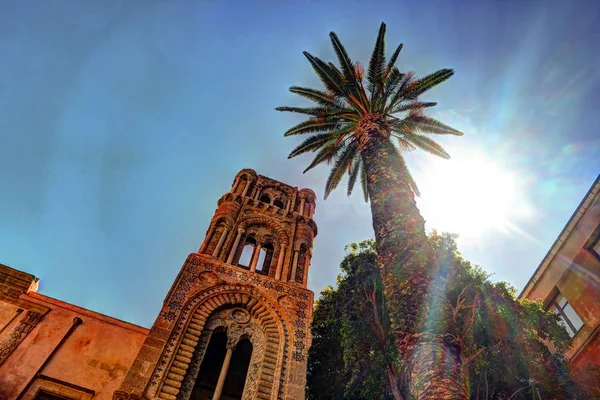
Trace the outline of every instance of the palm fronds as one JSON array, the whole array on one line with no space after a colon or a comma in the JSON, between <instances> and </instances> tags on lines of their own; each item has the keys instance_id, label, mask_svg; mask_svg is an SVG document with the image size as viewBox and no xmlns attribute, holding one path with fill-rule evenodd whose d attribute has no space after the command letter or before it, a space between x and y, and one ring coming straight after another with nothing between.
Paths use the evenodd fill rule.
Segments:
<instances>
[{"instance_id":1,"label":"palm fronds","mask_svg":"<svg viewBox=\"0 0 600 400\"><path fill-rule=\"evenodd\" d=\"M402 167L412 189L418 196L418 189L402 157L402 152L420 149L440 157L449 158L448 154L440 145L424 134L440 134L463 135L460 131L424 114L425 109L435 106L438 103L418 101L421 95L451 77L454 72L450 69L442 69L419 79L412 72L402 73L395 64L403 48L402 44L396 46L388 61L385 54L385 41L386 25L382 23L371 55L366 73L360 63L352 60L338 36L332 31L329 36L339 65L321 60L307 52L303 53L324 86L324 90L295 86L290 87L290 91L312 102L313 107L279 107L275 110L306 115L307 119L287 130L283 136L289 136L306 134L310 135L291 151L289 158L310 152L317 152L304 173L323 163L332 164L325 188L325 198L338 186L344 175L348 174L347 194L350 195L359 179L367 202L369 198L367 176L356 138L356 129L359 121L376 114L383 118L394 139L395 147L402 162Z\"/></svg>"}]
</instances>

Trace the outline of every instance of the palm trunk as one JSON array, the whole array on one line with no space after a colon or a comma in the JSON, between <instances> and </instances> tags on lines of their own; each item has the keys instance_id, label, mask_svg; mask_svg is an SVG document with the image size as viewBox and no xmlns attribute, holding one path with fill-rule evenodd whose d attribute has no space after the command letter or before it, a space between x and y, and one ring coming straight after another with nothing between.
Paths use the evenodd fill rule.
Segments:
<instances>
[{"instance_id":1,"label":"palm trunk","mask_svg":"<svg viewBox=\"0 0 600 400\"><path fill-rule=\"evenodd\" d=\"M384 354L386 354L390 344L389 331L384 325L382 316L379 311L376 290L374 289L370 293L366 288L364 289L366 302L371 304L371 313L374 321L371 324L371 330L377 339L380 351ZM406 400L401 391L403 380L399 372L393 363L388 360L386 364L386 370L392 394L394 400Z\"/></svg>"},{"instance_id":2,"label":"palm trunk","mask_svg":"<svg viewBox=\"0 0 600 400\"><path fill-rule=\"evenodd\" d=\"M390 141L389 132L380 115L369 115L359 121L356 132L367 177L367 185L370 198L373 222L377 246L378 260L393 331L396 338L396 345L405 363L409 390L414 399L467 399L466 386L463 378L460 341L452 336L443 334L443 311L435 305L435 297L441 294L439 290L431 290L439 266L425 234L424 221L416 205L413 193L404 172L406 168L404 162Z\"/></svg>"},{"instance_id":3,"label":"palm trunk","mask_svg":"<svg viewBox=\"0 0 600 400\"><path fill-rule=\"evenodd\" d=\"M401 385L401 379L397 370L392 364L387 364L386 369L390 386L394 400L405 400L405 398L402 394L400 389Z\"/></svg>"}]
</instances>

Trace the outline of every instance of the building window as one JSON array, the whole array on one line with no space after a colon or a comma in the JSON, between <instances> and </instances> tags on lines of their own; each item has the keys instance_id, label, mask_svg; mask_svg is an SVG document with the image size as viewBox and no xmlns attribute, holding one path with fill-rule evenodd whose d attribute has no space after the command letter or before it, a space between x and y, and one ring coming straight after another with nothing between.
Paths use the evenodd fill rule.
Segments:
<instances>
[{"instance_id":1,"label":"building window","mask_svg":"<svg viewBox=\"0 0 600 400\"><path fill-rule=\"evenodd\" d=\"M260 274L267 275L269 274L270 266L272 260L274 249L273 245L271 243L267 243L262 246L257 263L256 268L256 272Z\"/></svg>"},{"instance_id":2,"label":"building window","mask_svg":"<svg viewBox=\"0 0 600 400\"><path fill-rule=\"evenodd\" d=\"M244 247L238 263L238 265L244 267L249 268L251 263L254 252L255 245L254 240L250 241L250 237L246 243Z\"/></svg>"},{"instance_id":3,"label":"building window","mask_svg":"<svg viewBox=\"0 0 600 400\"><path fill-rule=\"evenodd\" d=\"M589 240L586 247L599 261L600 259L600 224L596 229L594 233Z\"/></svg>"},{"instance_id":4,"label":"building window","mask_svg":"<svg viewBox=\"0 0 600 400\"><path fill-rule=\"evenodd\" d=\"M96 393L92 390L76 385L53 378L38 374L35 379L25 393L19 398L22 400L91 400Z\"/></svg>"},{"instance_id":5,"label":"building window","mask_svg":"<svg viewBox=\"0 0 600 400\"><path fill-rule=\"evenodd\" d=\"M271 200L269 196L267 194L263 194L260 198L259 200L262 202L269 204L270 204Z\"/></svg>"},{"instance_id":6,"label":"building window","mask_svg":"<svg viewBox=\"0 0 600 400\"><path fill-rule=\"evenodd\" d=\"M579 330L583 326L583 322L564 296L559 291L557 293L550 303L548 308L548 310L560 316L560 324L565 327L570 337L574 337Z\"/></svg>"},{"instance_id":7,"label":"building window","mask_svg":"<svg viewBox=\"0 0 600 400\"><path fill-rule=\"evenodd\" d=\"M69 400L69 398L55 395L44 391L41 391L36 395L35 400Z\"/></svg>"}]
</instances>

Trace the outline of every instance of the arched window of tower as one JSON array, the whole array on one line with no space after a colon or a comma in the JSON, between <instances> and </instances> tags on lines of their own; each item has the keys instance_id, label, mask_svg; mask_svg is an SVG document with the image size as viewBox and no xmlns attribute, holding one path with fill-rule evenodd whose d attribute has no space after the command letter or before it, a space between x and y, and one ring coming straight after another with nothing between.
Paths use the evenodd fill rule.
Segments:
<instances>
[{"instance_id":1,"label":"arched window of tower","mask_svg":"<svg viewBox=\"0 0 600 400\"><path fill-rule=\"evenodd\" d=\"M282 201L278 199L274 201L273 205L283 209L284 207L284 205Z\"/></svg>"},{"instance_id":2,"label":"arched window of tower","mask_svg":"<svg viewBox=\"0 0 600 400\"><path fill-rule=\"evenodd\" d=\"M260 254L258 260L257 265L256 272L265 275L269 275L270 268L273 256L274 250L273 244L267 243L262 246Z\"/></svg>"},{"instance_id":3,"label":"arched window of tower","mask_svg":"<svg viewBox=\"0 0 600 400\"><path fill-rule=\"evenodd\" d=\"M259 273L264 273L263 270L265 266L264 264L267 253L267 249L263 248L260 251L260 252L257 263L256 272Z\"/></svg>"},{"instance_id":4,"label":"arched window of tower","mask_svg":"<svg viewBox=\"0 0 600 400\"><path fill-rule=\"evenodd\" d=\"M238 265L249 269L256 244L255 239L251 237L247 237L239 260Z\"/></svg>"},{"instance_id":5,"label":"arched window of tower","mask_svg":"<svg viewBox=\"0 0 600 400\"><path fill-rule=\"evenodd\" d=\"M299 283L302 283L304 279L305 267L306 260L308 256L308 251L307 245L303 243L300 247L298 260L295 277L295 281Z\"/></svg>"},{"instance_id":6,"label":"arched window of tower","mask_svg":"<svg viewBox=\"0 0 600 400\"><path fill-rule=\"evenodd\" d=\"M260 201L265 203L270 204L271 200L269 196L267 194L263 194L260 198Z\"/></svg>"},{"instance_id":7,"label":"arched window of tower","mask_svg":"<svg viewBox=\"0 0 600 400\"><path fill-rule=\"evenodd\" d=\"M213 333L212 335L201 366L199 374L194 386L191 397L193 399L211 399L217 385L219 376L226 352L227 335L224 331L220 330Z\"/></svg>"}]
</instances>

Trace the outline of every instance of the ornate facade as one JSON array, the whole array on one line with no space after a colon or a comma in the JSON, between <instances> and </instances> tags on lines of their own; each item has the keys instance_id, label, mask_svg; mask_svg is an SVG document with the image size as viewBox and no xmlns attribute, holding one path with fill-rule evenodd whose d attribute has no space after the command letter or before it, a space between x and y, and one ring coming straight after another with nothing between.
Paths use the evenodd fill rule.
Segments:
<instances>
[{"instance_id":1,"label":"ornate facade","mask_svg":"<svg viewBox=\"0 0 600 400\"><path fill-rule=\"evenodd\" d=\"M190 255L166 298L162 309L115 399L143 398L180 399L304 399L307 351L310 344L309 325L312 313L313 293L306 288L313 242L318 230L312 218L315 208L315 194L309 189L300 190L257 174L249 169L238 172L230 191L221 197L203 243L198 252Z\"/></svg>"},{"instance_id":2,"label":"ornate facade","mask_svg":"<svg viewBox=\"0 0 600 400\"><path fill-rule=\"evenodd\" d=\"M304 399L307 355L311 340L309 327L312 315L313 293L307 289L307 279L317 227L312 218L315 210L315 194L309 189L298 189L257 174L246 168L237 174L230 190L218 200L218 205L199 251L189 255L166 297L161 311L149 331L62 302L61 307L69 308L72 324L59 345L68 348L75 338L85 333L85 344L104 340L105 350L82 362L73 353L63 369L50 367L68 355L64 349L43 361L37 372L27 372L12 390L0 391L0 398L30 398L45 399L68 398L197 400L204 399ZM10 353L33 331L37 332L52 313L51 301L59 302L25 289L30 282L25 282L16 297L21 299L5 314L18 313L4 325L11 333L4 341L0 331L0 342L12 350L0 351L0 375L2 371L2 357L11 357ZM72 369L98 367L98 358L106 357L113 345L123 356L118 365L125 365L105 379L85 379L81 373L73 373ZM121 333L103 337L106 328L91 328L91 318L119 327ZM33 314L22 306L24 297L33 297L46 304ZM34 277L11 269L26 281ZM127 346L119 342L127 336L131 339ZM25 344L21 350L25 353L30 344ZM102 368L110 369L108 361Z\"/></svg>"}]
</instances>

